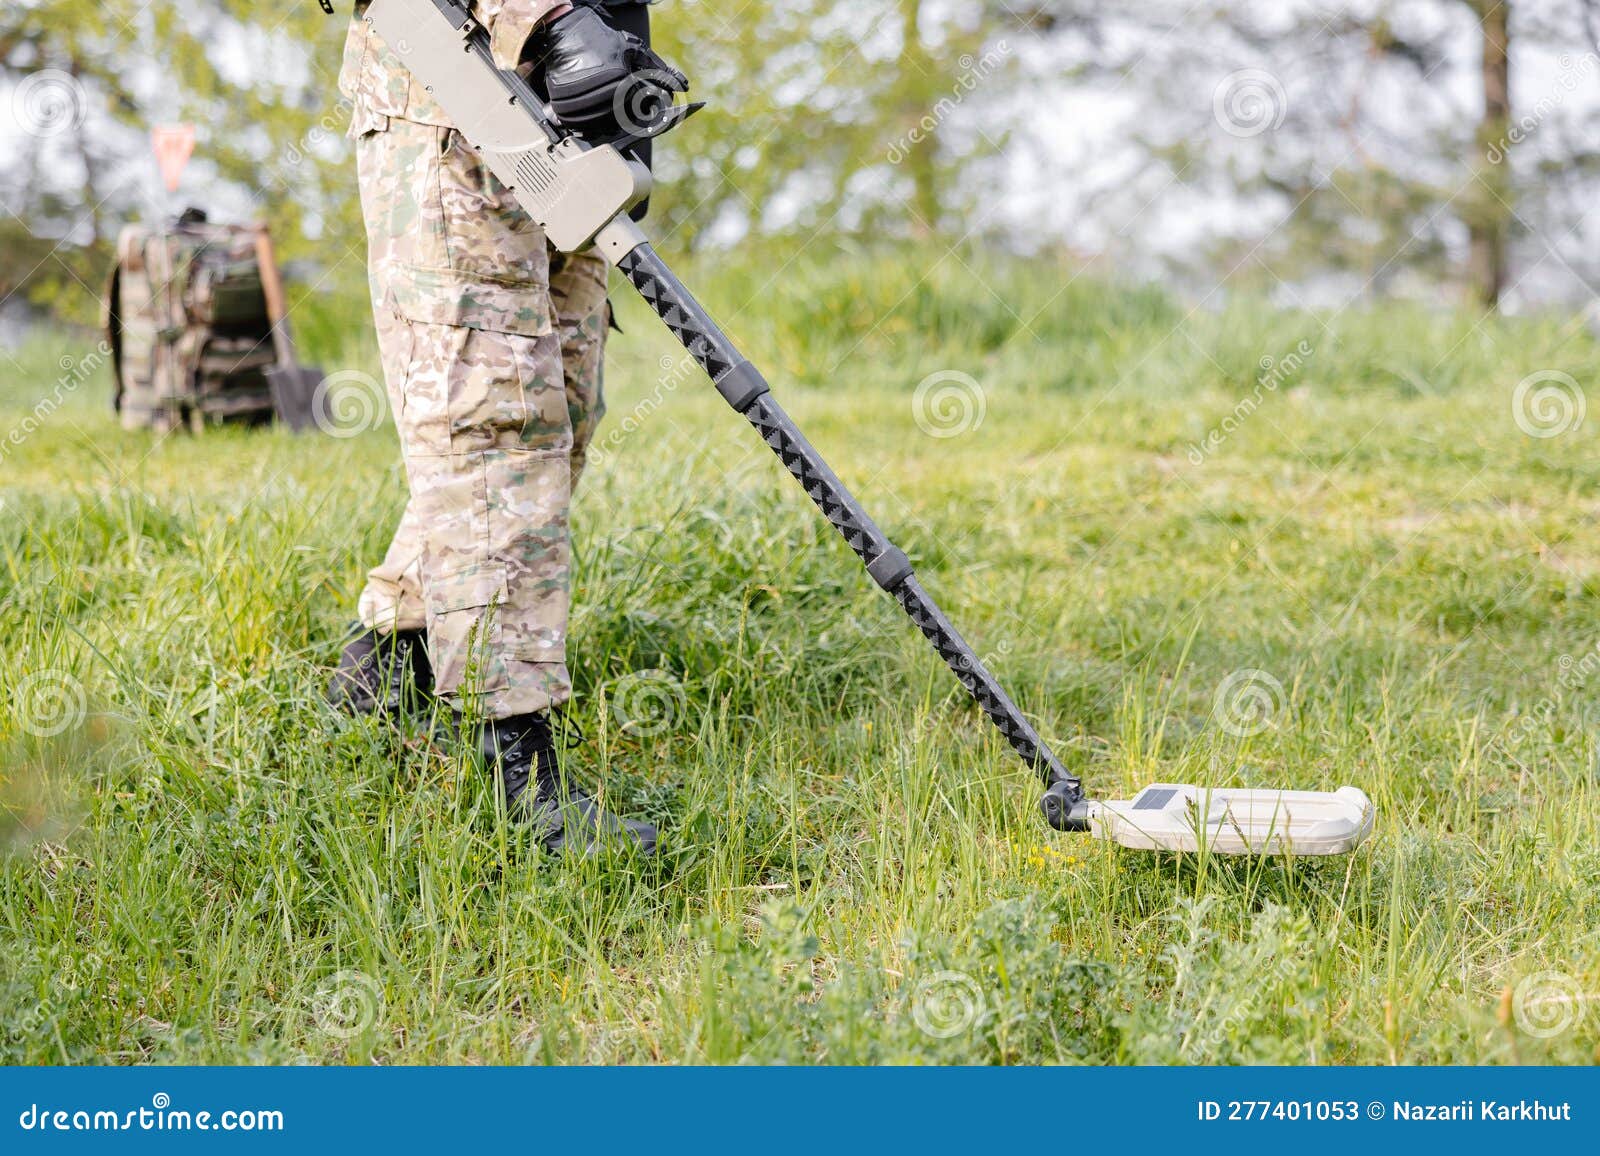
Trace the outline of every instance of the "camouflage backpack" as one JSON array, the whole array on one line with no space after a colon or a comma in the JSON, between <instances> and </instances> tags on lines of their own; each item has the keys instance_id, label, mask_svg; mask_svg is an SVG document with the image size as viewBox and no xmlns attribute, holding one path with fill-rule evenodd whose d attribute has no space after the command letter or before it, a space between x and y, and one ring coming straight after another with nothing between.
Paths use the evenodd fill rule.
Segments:
<instances>
[{"instance_id":1,"label":"camouflage backpack","mask_svg":"<svg viewBox=\"0 0 1600 1156\"><path fill-rule=\"evenodd\" d=\"M256 424L272 419L275 407L266 372L280 362L264 291L260 252L270 255L256 228L207 224L203 215L190 211L166 232L132 225L122 230L106 302L105 322L114 363L114 404L125 428L171 430L186 424L197 430L208 424L237 421Z\"/></svg>"}]
</instances>

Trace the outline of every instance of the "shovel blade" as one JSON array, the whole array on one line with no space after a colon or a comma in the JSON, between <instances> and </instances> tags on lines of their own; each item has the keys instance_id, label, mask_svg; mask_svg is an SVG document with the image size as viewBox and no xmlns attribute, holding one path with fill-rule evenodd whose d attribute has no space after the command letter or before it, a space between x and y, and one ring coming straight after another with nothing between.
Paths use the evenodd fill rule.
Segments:
<instances>
[{"instance_id":1,"label":"shovel blade","mask_svg":"<svg viewBox=\"0 0 1600 1156\"><path fill-rule=\"evenodd\" d=\"M1332 792L1215 788L1175 784L1153 784L1130 800L1091 803L1088 818L1094 835L1137 850L1208 851L1221 854L1321 856L1341 854L1354 850L1372 831L1375 809L1365 793L1348 785Z\"/></svg>"},{"instance_id":2,"label":"shovel blade","mask_svg":"<svg viewBox=\"0 0 1600 1156\"><path fill-rule=\"evenodd\" d=\"M325 376L321 369L301 366L279 366L267 369L266 374L277 418L293 431L300 432L318 425L318 404L317 391Z\"/></svg>"}]
</instances>

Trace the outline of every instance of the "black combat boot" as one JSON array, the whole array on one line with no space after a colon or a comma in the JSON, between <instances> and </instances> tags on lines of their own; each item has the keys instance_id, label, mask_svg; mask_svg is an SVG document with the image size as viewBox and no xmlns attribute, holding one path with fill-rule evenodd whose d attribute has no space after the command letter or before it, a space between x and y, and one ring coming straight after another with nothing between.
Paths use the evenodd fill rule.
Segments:
<instances>
[{"instance_id":1,"label":"black combat boot","mask_svg":"<svg viewBox=\"0 0 1600 1156\"><path fill-rule=\"evenodd\" d=\"M353 714L376 714L388 716L424 709L432 698L433 674L427 653L425 631L405 630L386 633L357 627L355 634L342 651L337 669L330 680L325 696L330 705Z\"/></svg>"},{"instance_id":2,"label":"black combat boot","mask_svg":"<svg viewBox=\"0 0 1600 1156\"><path fill-rule=\"evenodd\" d=\"M498 781L509 816L530 825L546 850L556 853L592 854L606 847L621 849L636 847L648 856L656 853L657 829L646 823L620 819L601 810L599 804L585 793L566 787L559 765L548 715L540 713L484 722L480 737L480 747L486 766L498 768Z\"/></svg>"}]
</instances>

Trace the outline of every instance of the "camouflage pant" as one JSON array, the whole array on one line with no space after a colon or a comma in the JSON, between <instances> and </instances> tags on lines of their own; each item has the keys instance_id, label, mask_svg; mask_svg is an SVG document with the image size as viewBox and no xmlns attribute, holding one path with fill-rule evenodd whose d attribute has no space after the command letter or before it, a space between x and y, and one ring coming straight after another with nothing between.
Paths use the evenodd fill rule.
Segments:
<instances>
[{"instance_id":1,"label":"camouflage pant","mask_svg":"<svg viewBox=\"0 0 1600 1156\"><path fill-rule=\"evenodd\" d=\"M452 129L385 117L357 145L380 352L407 470L410 498L384 562L371 571L358 608L363 624L381 629L426 629L438 691L455 697L470 689L489 718L542 710L570 696L565 647L570 600L569 501L603 411L602 363L608 318L605 260L593 252L565 256L550 249L541 231Z\"/></svg>"}]
</instances>

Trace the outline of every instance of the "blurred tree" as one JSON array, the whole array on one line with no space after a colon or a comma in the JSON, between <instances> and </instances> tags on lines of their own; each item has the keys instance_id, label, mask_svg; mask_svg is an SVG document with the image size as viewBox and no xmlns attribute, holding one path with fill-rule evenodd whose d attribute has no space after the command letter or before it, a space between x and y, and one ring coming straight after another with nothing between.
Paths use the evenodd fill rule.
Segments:
<instances>
[{"instance_id":1,"label":"blurred tree","mask_svg":"<svg viewBox=\"0 0 1600 1156\"><path fill-rule=\"evenodd\" d=\"M686 68L709 109L662 143L652 229L679 249L733 241L755 232L805 239L821 231L877 238L959 233L1040 246L1113 208L1125 216L1090 240L1157 251L1169 270L1191 255L1208 288L1221 270L1264 271L1285 287L1314 279L1359 292L1458 280L1490 306L1518 284L1519 251L1586 219L1600 157L1569 88L1600 78L1593 46L1600 0L1146 0L1119 7L1092 0L666 0L654 13L659 48ZM118 224L179 209L156 194L147 133L154 123L191 119L200 126L199 152L182 196L231 218L260 216L275 223L285 252L359 279L359 219L335 82L344 23L303 0L270 8L240 0L11 0L0 12L0 130L17 159L0 171L0 296L22 288L32 300L88 316ZM1511 86L1527 53L1558 54L1586 41L1589 51L1553 71L1561 89L1530 101ZM1086 128L1099 132L1069 155L1067 141Z\"/></svg>"},{"instance_id":2,"label":"blurred tree","mask_svg":"<svg viewBox=\"0 0 1600 1156\"><path fill-rule=\"evenodd\" d=\"M1244 231L1223 265L1267 266L1285 284L1304 274L1347 274L1353 291L1384 291L1403 278L1456 281L1481 307L1496 308L1512 285L1516 246L1548 212L1549 185L1599 168L1594 148L1561 139L1562 129L1582 116L1574 91L1600 77L1592 36L1597 27L1596 0L1551 0L1536 7L1505 0L1303 0L1287 4L1219 0L1187 19L1209 29L1168 54L1160 79L1165 107L1194 107L1187 130L1167 126L1153 135L1150 146L1190 183L1220 179L1245 199L1252 189L1275 193L1284 218L1268 207L1272 230ZM1521 57L1538 58L1545 92L1515 108L1512 71ZM1547 240L1537 239L1536 263L1553 251ZM1209 109L1192 99L1213 84Z\"/></svg>"},{"instance_id":3,"label":"blurred tree","mask_svg":"<svg viewBox=\"0 0 1600 1156\"><path fill-rule=\"evenodd\" d=\"M12 123L0 126L16 142L18 162L0 173L0 201L7 211L0 229L0 294L23 290L30 299L83 321L92 318L118 226L182 208L158 195L147 134L158 122L193 121L200 131L196 160L178 198L233 216L257 216L273 223L288 257L311 255L328 264L346 252L355 219L334 84L342 25L308 2L267 8L241 0L121 0L86 5L72 0L11 0L0 14L0 91L10 90L0 112L10 111ZM337 255L316 244L317 238L336 238Z\"/></svg>"},{"instance_id":4,"label":"blurred tree","mask_svg":"<svg viewBox=\"0 0 1600 1156\"><path fill-rule=\"evenodd\" d=\"M661 212L667 231L687 246L706 236L727 239L752 231L808 234L824 226L850 232L924 235L949 228L975 197L964 178L998 147L1004 135L988 110L1008 97L1016 77L1016 46L1028 21L999 2L916 0L753 0L749 3L664 4L654 15L658 45L666 56L683 62L708 109L664 149Z\"/></svg>"},{"instance_id":5,"label":"blurred tree","mask_svg":"<svg viewBox=\"0 0 1600 1156\"><path fill-rule=\"evenodd\" d=\"M1469 282L1479 303L1487 309L1497 309L1507 280L1507 245L1514 213L1510 164L1495 161L1502 141L1508 141L1511 112L1509 20L1512 0L1464 0L1475 14L1481 41L1482 112L1477 127L1476 154L1472 162L1472 179L1463 213L1470 231Z\"/></svg>"}]
</instances>

